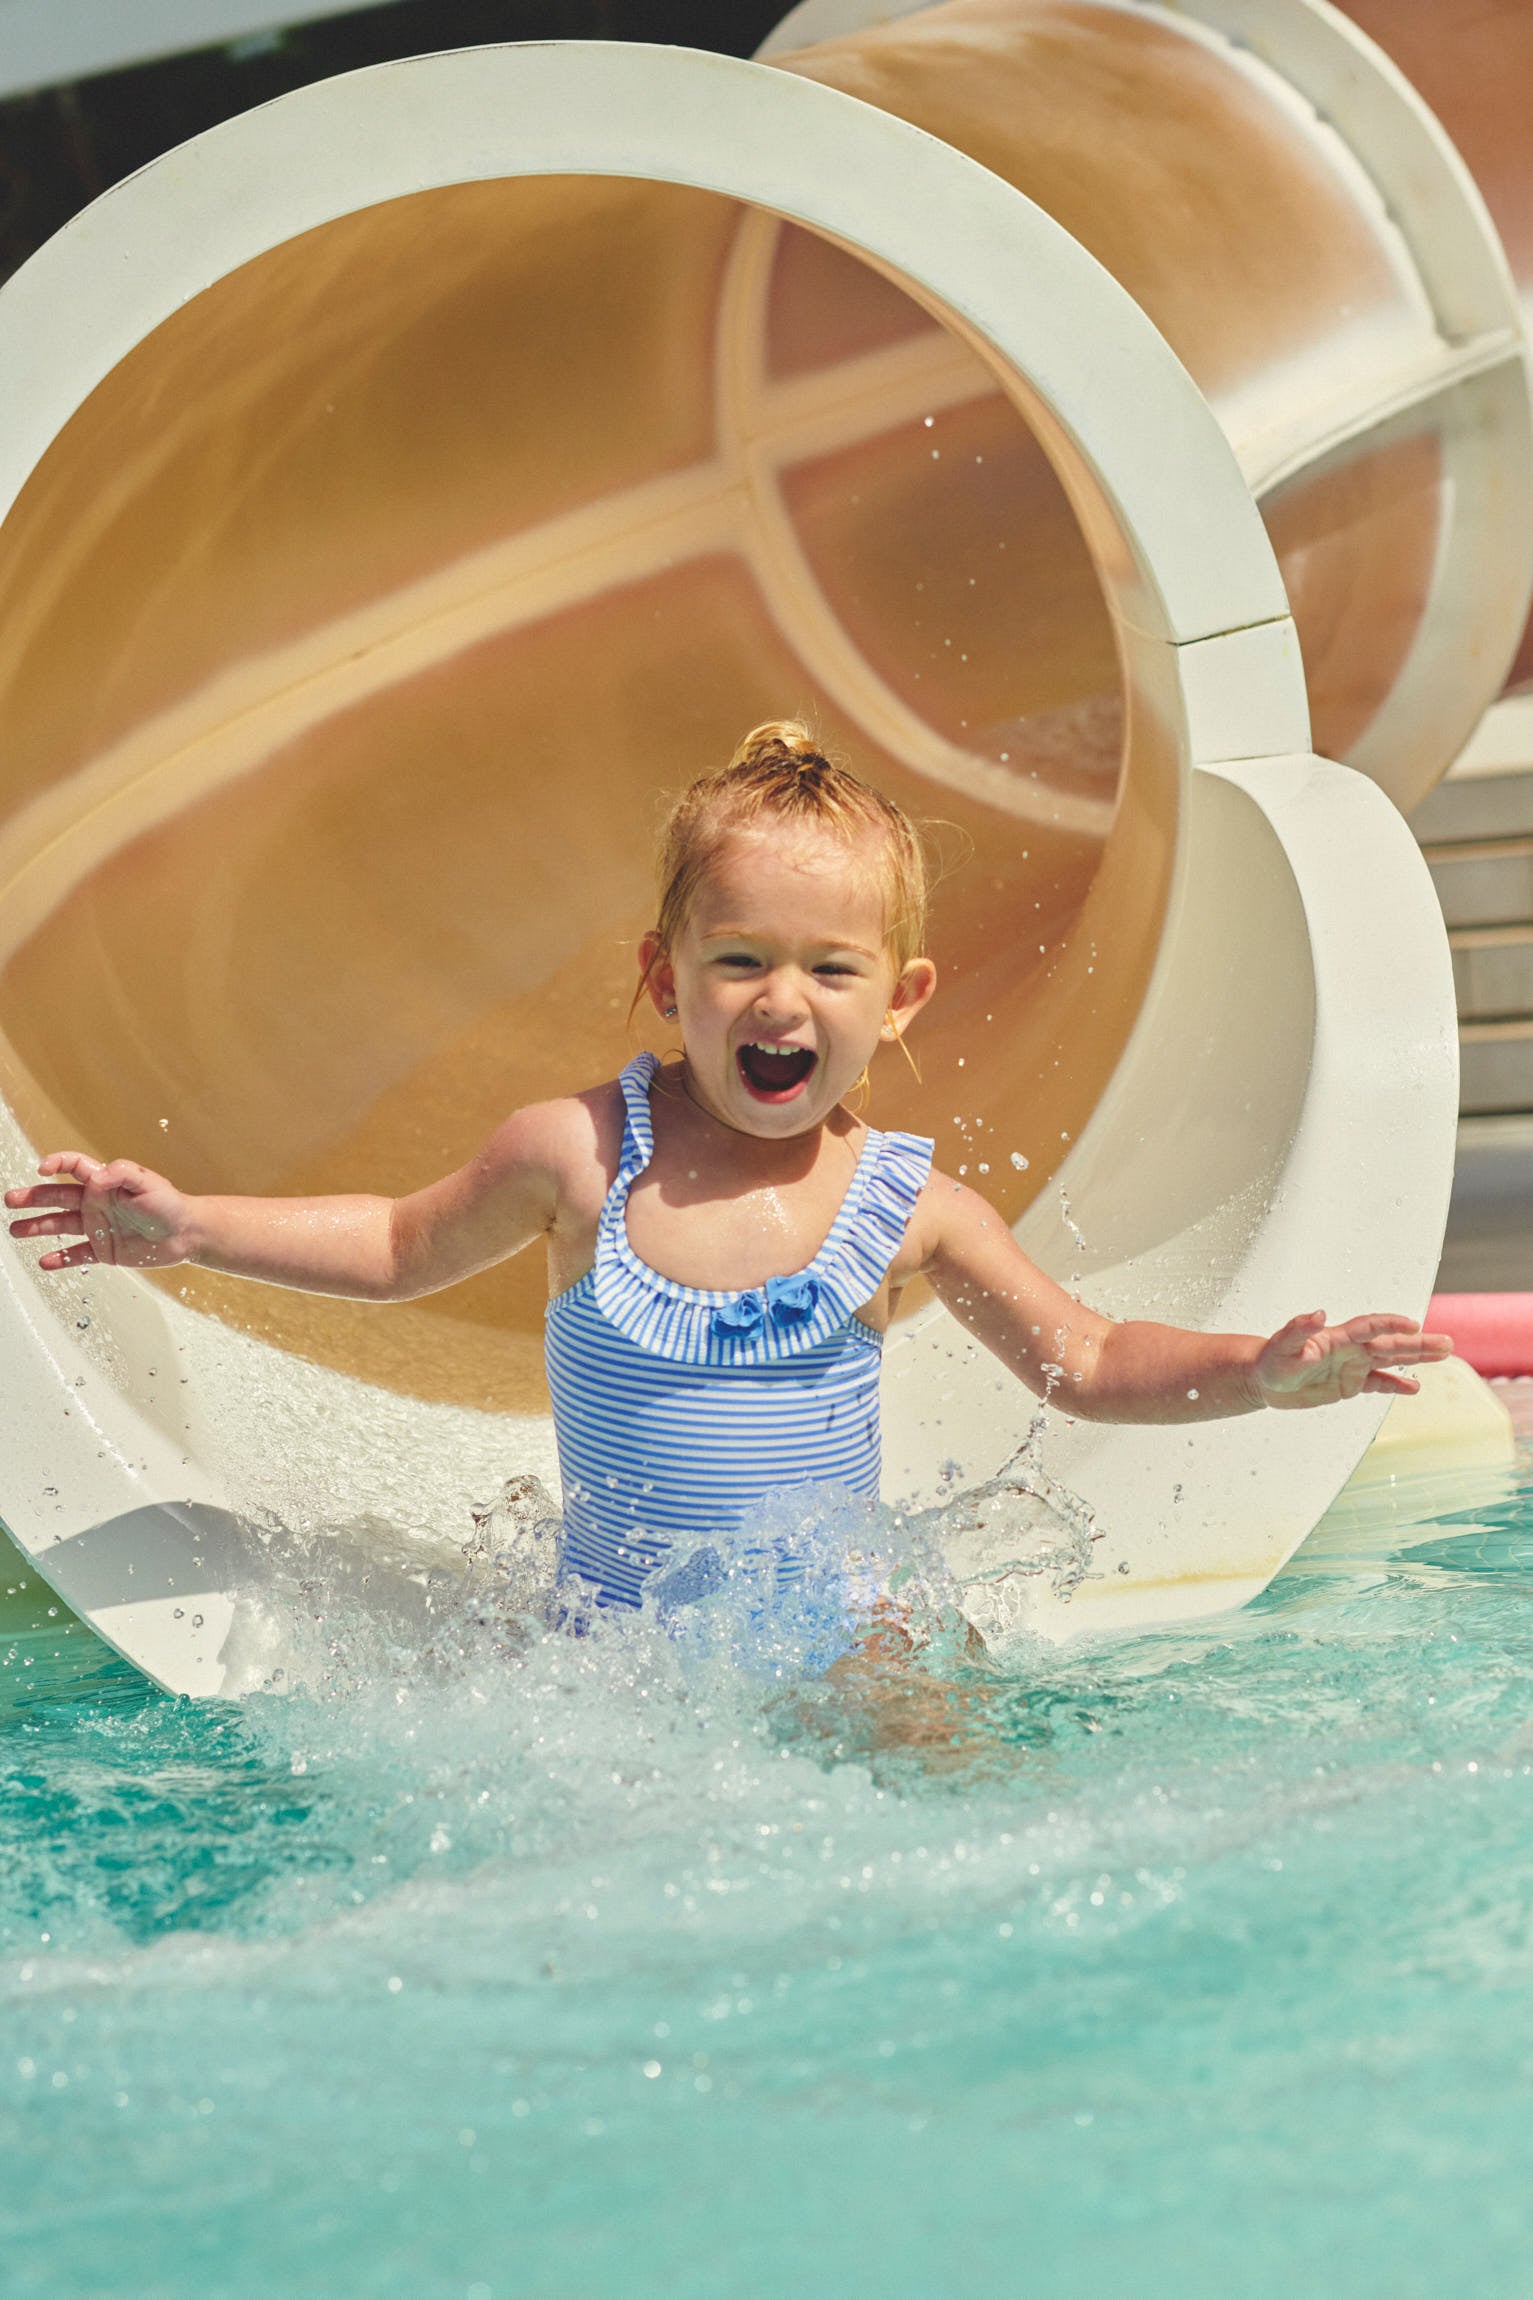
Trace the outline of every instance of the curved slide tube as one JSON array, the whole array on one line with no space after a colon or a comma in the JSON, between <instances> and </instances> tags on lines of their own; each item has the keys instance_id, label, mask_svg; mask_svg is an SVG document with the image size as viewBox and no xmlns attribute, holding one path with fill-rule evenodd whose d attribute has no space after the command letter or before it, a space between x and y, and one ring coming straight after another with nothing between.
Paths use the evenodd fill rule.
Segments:
<instances>
[{"instance_id":1,"label":"curved slide tube","mask_svg":"<svg viewBox=\"0 0 1533 2300\"><path fill-rule=\"evenodd\" d=\"M1456 1107L1448 957L1425 866L1377 781L1315 755L1289 589L1345 604L1358 677L1323 690L1341 755L1383 776L1415 695L1444 749L1400 750L1403 795L1429 781L1506 674L1529 592L1530 416L1511 285L1469 178L1401 80L1349 33L1349 72L1378 78L1366 156L1310 129L1279 69L1182 10L955 5L767 67L675 51L569 43L435 56L318 85L212 131L98 201L0 293L0 705L8 735L0 841L0 1047L12 1169L61 1138L163 1164L190 1188L409 1187L464 1155L509 1104L616 1068L657 796L783 703L806 707L901 798L966 834L937 931L947 988L925 1048L925 1085L878 1077L878 1118L935 1132L946 1160L983 1171L1028 1248L1109 1308L1268 1328L1301 1306L1425 1308L1446 1209ZM288 1545L410 1531L451 1554L471 1499L552 1458L537 1368L537 1274L514 1264L429 1303L378 1312L176 1272L48 1285L6 1251L0 1365L11 1425L0 1513L60 1593L161 1684L235 1694L280 1668L295 1606ZM1240 202L1226 197L1224 380L1177 339L1175 227L1200 230L1197 201L1166 201L1162 293L1016 186L950 84L926 122L843 85L937 25L972 63L975 19L993 60L1014 33L1021 86L1051 25L1183 82L1200 93L1180 126L1152 106L1160 171L1198 156L1232 100L1261 217L1290 138L1310 263L1350 246L1380 339L1366 377L1324 356L1326 281L1285 281L1286 341L1238 303ZM1347 1478L1383 1408L1171 1430L1058 1428L1047 1462L1097 1513L1104 1537L1078 1589L1028 1583L1027 1623L1052 1636L1214 1610L1259 1590ZM888 1493L925 1501L990 1475L1025 1437L1031 1407L927 1304L890 1341ZM1385 218L1375 148L1452 214L1428 249ZM1083 152L1106 153L1081 92L1112 80L1080 69L1058 112ZM1294 5L1295 53L1323 78L1333 12ZM1482 622L1469 670L1436 634L1461 630L1467 594ZM980 1578L998 1562L981 1530L954 1552Z\"/></svg>"},{"instance_id":2,"label":"curved slide tube","mask_svg":"<svg viewBox=\"0 0 1533 2300\"><path fill-rule=\"evenodd\" d=\"M764 47L783 64L894 110L976 155L1053 213L1125 284L1180 355L1225 430L1268 527L1302 643L1316 749L1367 771L1408 812L1462 747L1518 657L1528 613L1526 312L1497 223L1533 284L1533 172L1520 117L1518 64L1531 59L1526 11L1510 0L1469 12L1423 0L1368 0L1363 14L1470 128L1495 215L1465 162L1400 68L1337 9L1309 0L1191 0L1175 9L1089 0L948 0L802 0Z\"/></svg>"}]
</instances>

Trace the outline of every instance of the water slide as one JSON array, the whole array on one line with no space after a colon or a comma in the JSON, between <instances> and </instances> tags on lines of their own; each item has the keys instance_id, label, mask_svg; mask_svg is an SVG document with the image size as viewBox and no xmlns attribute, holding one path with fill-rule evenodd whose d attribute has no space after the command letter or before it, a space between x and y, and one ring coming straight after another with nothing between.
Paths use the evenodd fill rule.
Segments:
<instances>
[{"instance_id":1,"label":"water slide","mask_svg":"<svg viewBox=\"0 0 1533 2300\"><path fill-rule=\"evenodd\" d=\"M762 717L800 709L948 842L922 1078L875 1070L877 1122L919 1128L1003 1205L1025 1248L1108 1310L1267 1330L1298 1309L1425 1308L1448 1204L1456 1104L1453 980L1432 887L1403 819L1529 657L1533 435L1518 283L1533 267L1533 218L1507 94L1526 16L1489 6L1505 40L1452 41L1427 0L1369 6L1366 32L1318 0L955 0L926 10L807 0L752 63L644 46L557 43L440 54L313 85L174 151L88 208L0 292L0 1086L8 1173L59 1142L144 1159L196 1190L408 1189L459 1161L510 1106L617 1068L659 800ZM227 1695L276 1680L318 1543L407 1594L460 1554L469 1512L515 1470L553 1479L533 1256L421 1303L383 1309L258 1289L195 1270L37 1280L34 1250L0 1254L1 1517L64 1599L161 1685ZM1028 1579L1026 1625L1059 1638L1221 1610L1260 1590L1354 1471L1384 1411L1371 1399L1331 1411L1146 1431L1050 1421L1046 1467L1096 1513L1089 1573ZM887 1494L925 1504L989 1478L1027 1436L1032 1405L924 1301L889 1344ZM951 1546L981 1608L1002 1536L972 1521ZM1485 130L1462 157L1428 102Z\"/></svg>"}]
</instances>

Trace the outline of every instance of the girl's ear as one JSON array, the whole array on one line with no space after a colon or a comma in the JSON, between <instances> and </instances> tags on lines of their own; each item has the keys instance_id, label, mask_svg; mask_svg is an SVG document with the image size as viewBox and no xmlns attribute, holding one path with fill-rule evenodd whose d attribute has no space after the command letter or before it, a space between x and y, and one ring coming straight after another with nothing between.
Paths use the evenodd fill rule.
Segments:
<instances>
[{"instance_id":1,"label":"girl's ear","mask_svg":"<svg viewBox=\"0 0 1533 2300\"><path fill-rule=\"evenodd\" d=\"M921 957L908 962L895 982L890 997L886 1019L880 1034L884 1041L891 1043L901 1040L908 1025L933 996L937 982L937 971L931 959Z\"/></svg>"},{"instance_id":2,"label":"girl's ear","mask_svg":"<svg viewBox=\"0 0 1533 2300\"><path fill-rule=\"evenodd\" d=\"M647 995L662 1019L669 1019L668 1009L673 1014L676 1003L674 967L665 944L656 930L650 930L641 941L638 952L640 971L639 996Z\"/></svg>"}]
</instances>

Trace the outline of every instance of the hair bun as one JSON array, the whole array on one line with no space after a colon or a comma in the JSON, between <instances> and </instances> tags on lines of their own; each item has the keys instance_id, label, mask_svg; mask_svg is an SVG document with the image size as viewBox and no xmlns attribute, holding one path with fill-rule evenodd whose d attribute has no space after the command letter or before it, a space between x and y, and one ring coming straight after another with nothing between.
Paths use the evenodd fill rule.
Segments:
<instances>
[{"instance_id":1,"label":"hair bun","mask_svg":"<svg viewBox=\"0 0 1533 2300\"><path fill-rule=\"evenodd\" d=\"M781 720L765 722L754 728L743 738L730 762L730 768L779 768L802 774L830 771L831 763L818 746L808 727L799 721Z\"/></svg>"}]
</instances>

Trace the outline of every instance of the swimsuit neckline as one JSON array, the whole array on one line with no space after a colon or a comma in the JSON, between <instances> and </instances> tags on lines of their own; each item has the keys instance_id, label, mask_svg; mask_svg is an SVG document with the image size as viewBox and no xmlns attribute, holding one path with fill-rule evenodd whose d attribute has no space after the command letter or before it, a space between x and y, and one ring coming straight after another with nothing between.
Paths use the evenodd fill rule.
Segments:
<instances>
[{"instance_id":1,"label":"swimsuit neckline","mask_svg":"<svg viewBox=\"0 0 1533 2300\"><path fill-rule=\"evenodd\" d=\"M845 1193L823 1241L811 1259L792 1272L781 1272L752 1286L712 1289L689 1286L658 1271L638 1254L629 1239L626 1226L627 1201L634 1183L654 1159L654 1137L649 1097L660 1063L654 1053L644 1052L626 1067L619 1080L624 1097L626 1120L623 1154L604 1212L611 1211L610 1244L623 1264L646 1284L675 1301L713 1309L737 1302L743 1295L762 1294L768 1284L782 1279L821 1280L824 1266L838 1254L848 1230L854 1225L879 1158L884 1135L868 1126Z\"/></svg>"}]
</instances>

